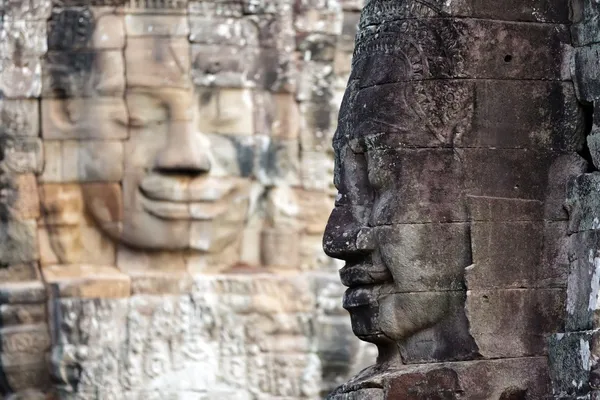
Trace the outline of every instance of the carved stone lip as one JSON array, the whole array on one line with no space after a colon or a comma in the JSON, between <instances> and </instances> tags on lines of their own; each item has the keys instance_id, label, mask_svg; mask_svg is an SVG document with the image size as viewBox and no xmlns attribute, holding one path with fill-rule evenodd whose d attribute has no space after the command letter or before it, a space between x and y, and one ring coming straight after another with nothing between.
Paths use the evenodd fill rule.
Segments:
<instances>
[{"instance_id":1,"label":"carved stone lip","mask_svg":"<svg viewBox=\"0 0 600 400\"><path fill-rule=\"evenodd\" d=\"M382 286L381 284L376 284L372 285L365 285L348 289L344 292L342 305L344 309L349 310L354 308L367 306L372 305L370 306L376 305Z\"/></svg>"},{"instance_id":2,"label":"carved stone lip","mask_svg":"<svg viewBox=\"0 0 600 400\"><path fill-rule=\"evenodd\" d=\"M239 207L245 200L245 196L236 196L219 203L207 202L177 202L157 201L145 198L142 193L141 198L142 206L146 212L160 219L193 220L207 221L219 219L229 214L234 215L236 212L229 212L235 207Z\"/></svg>"},{"instance_id":3,"label":"carved stone lip","mask_svg":"<svg viewBox=\"0 0 600 400\"><path fill-rule=\"evenodd\" d=\"M219 177L207 176L201 176L196 178L177 176L170 176L153 173L143 178L140 184L140 189L144 195L148 199L156 201L179 202L189 203L196 202L215 202L231 194L243 184L239 179L224 179Z\"/></svg>"},{"instance_id":4,"label":"carved stone lip","mask_svg":"<svg viewBox=\"0 0 600 400\"><path fill-rule=\"evenodd\" d=\"M389 270L383 264L374 264L369 260L365 260L358 263L347 263L339 272L340 277L342 284L350 288L360 287L365 285L382 284L392 282L393 278Z\"/></svg>"},{"instance_id":5,"label":"carved stone lip","mask_svg":"<svg viewBox=\"0 0 600 400\"><path fill-rule=\"evenodd\" d=\"M225 217L230 214L235 216L235 212L229 212L248 200L248 196L238 181L234 180L226 180L210 177L203 177L192 179L185 177L174 177L152 174L142 180L139 187L139 196L141 204L145 211L158 218L172 220L215 220Z\"/></svg>"}]
</instances>

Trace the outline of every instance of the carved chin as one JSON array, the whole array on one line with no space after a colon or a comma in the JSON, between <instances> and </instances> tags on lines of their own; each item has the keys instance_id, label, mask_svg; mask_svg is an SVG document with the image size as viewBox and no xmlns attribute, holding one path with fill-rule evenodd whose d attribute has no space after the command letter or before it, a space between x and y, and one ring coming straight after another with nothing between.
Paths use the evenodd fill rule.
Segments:
<instances>
[{"instance_id":1,"label":"carved chin","mask_svg":"<svg viewBox=\"0 0 600 400\"><path fill-rule=\"evenodd\" d=\"M450 308L450 292L416 292L412 293L397 293L387 295L379 299L379 313L378 324L381 331L385 336L395 341L402 341L412 336L421 331L431 327L443 320Z\"/></svg>"}]
</instances>

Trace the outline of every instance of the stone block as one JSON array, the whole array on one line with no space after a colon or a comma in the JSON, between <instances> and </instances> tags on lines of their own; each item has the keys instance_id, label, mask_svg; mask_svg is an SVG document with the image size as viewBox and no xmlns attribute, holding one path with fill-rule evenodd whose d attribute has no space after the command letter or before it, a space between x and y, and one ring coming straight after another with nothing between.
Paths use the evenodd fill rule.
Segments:
<instances>
[{"instance_id":1,"label":"stone block","mask_svg":"<svg viewBox=\"0 0 600 400\"><path fill-rule=\"evenodd\" d=\"M377 42L378 50L374 50L372 42L361 38L354 57L351 79L359 79L358 85L362 88L381 84L413 80L441 78L517 79L569 80L568 62L570 55L570 40L567 27L563 25L547 24L523 24L495 21L462 19L458 20L438 19L434 22L414 19L386 25L386 39ZM433 69L432 65L417 73L411 73L412 67L400 54L410 54L409 43L414 40L418 41L423 55L429 59L440 58ZM362 32L362 36L379 34L379 29ZM447 53L447 45L440 44L449 42L456 43L451 52ZM374 67L373 62L386 67ZM439 37L448 38L439 42Z\"/></svg>"},{"instance_id":2,"label":"stone block","mask_svg":"<svg viewBox=\"0 0 600 400\"><path fill-rule=\"evenodd\" d=\"M263 74L259 67L260 57L260 49L256 47L241 47L228 45L192 43L191 48L191 55L192 69L191 74L193 83L198 86L211 86L231 88L234 87L255 87L262 83L264 79Z\"/></svg>"},{"instance_id":3,"label":"stone block","mask_svg":"<svg viewBox=\"0 0 600 400\"><path fill-rule=\"evenodd\" d=\"M318 103L328 102L330 100L335 76L331 62L303 61L300 67L298 74L298 86L296 94L296 99L301 102L306 101L310 101Z\"/></svg>"},{"instance_id":4,"label":"stone block","mask_svg":"<svg viewBox=\"0 0 600 400\"><path fill-rule=\"evenodd\" d=\"M86 210L95 222L105 229L112 225L119 224L124 218L124 209L121 185L118 183L108 183L103 182L99 183L86 183L81 185L83 194L83 199L86 206Z\"/></svg>"},{"instance_id":5,"label":"stone block","mask_svg":"<svg viewBox=\"0 0 600 400\"><path fill-rule=\"evenodd\" d=\"M77 225L84 222L84 205L81 185L75 184L62 184L48 183L40 186L40 190L39 195L43 212L43 223L48 226L57 225Z\"/></svg>"},{"instance_id":6,"label":"stone block","mask_svg":"<svg viewBox=\"0 0 600 400\"><path fill-rule=\"evenodd\" d=\"M191 42L218 45L226 45L242 47L258 47L258 43L259 34L257 26L247 19L239 19L212 17L208 17L191 15L189 18L190 28L190 33L189 38Z\"/></svg>"},{"instance_id":7,"label":"stone block","mask_svg":"<svg viewBox=\"0 0 600 400\"><path fill-rule=\"evenodd\" d=\"M14 210L18 219L37 219L40 215L40 204L36 179L35 174L23 174L17 176L16 182L17 190L17 194L16 201L13 205Z\"/></svg>"},{"instance_id":8,"label":"stone block","mask_svg":"<svg viewBox=\"0 0 600 400\"><path fill-rule=\"evenodd\" d=\"M3 122L2 131L2 135L11 136L28 136L35 137L39 136L40 131L39 116L39 105L37 99L0 99L0 118Z\"/></svg>"},{"instance_id":9,"label":"stone block","mask_svg":"<svg viewBox=\"0 0 600 400\"><path fill-rule=\"evenodd\" d=\"M268 134L275 138L287 140L298 138L300 126L300 112L299 107L292 93L275 93L269 95L270 99L269 103L264 105L269 109L266 123L268 131L264 133L257 129L257 133Z\"/></svg>"},{"instance_id":10,"label":"stone block","mask_svg":"<svg viewBox=\"0 0 600 400\"><path fill-rule=\"evenodd\" d=\"M568 177L562 177L558 175L550 176L549 171L553 170L556 163L560 166L561 154L542 151L538 152L524 149L507 149L503 150L487 149L461 149L458 155L465 173L465 189L470 195L539 200L544 200L551 195L557 196L556 192L552 194L553 190L559 191L566 187ZM545 214L556 215L560 210L547 209Z\"/></svg>"},{"instance_id":11,"label":"stone block","mask_svg":"<svg viewBox=\"0 0 600 400\"><path fill-rule=\"evenodd\" d=\"M108 266L77 264L69 265L57 265L47 266L42 268L42 274L48 287L49 295L55 298L65 298L72 297L80 299L107 298L118 298L129 297L131 294L131 278L114 267Z\"/></svg>"},{"instance_id":12,"label":"stone block","mask_svg":"<svg viewBox=\"0 0 600 400\"><path fill-rule=\"evenodd\" d=\"M26 220L24 221L10 220L0 224L0 234L2 238L0 241L0 260L9 265L13 264L26 263L37 260L39 257L37 242L37 225L35 220Z\"/></svg>"},{"instance_id":13,"label":"stone block","mask_svg":"<svg viewBox=\"0 0 600 400\"><path fill-rule=\"evenodd\" d=\"M298 140L279 140L257 136L257 163L255 175L260 183L268 186L282 184L290 186L297 186L300 180L299 145Z\"/></svg>"},{"instance_id":14,"label":"stone block","mask_svg":"<svg viewBox=\"0 0 600 400\"><path fill-rule=\"evenodd\" d=\"M471 290L467 291L466 311L469 322L469 332L475 340L481 355L486 358L519 357L543 355L547 354L547 338L553 333L558 332L564 329L565 319L564 315L565 289L504 289L502 290Z\"/></svg>"},{"instance_id":15,"label":"stone block","mask_svg":"<svg viewBox=\"0 0 600 400\"><path fill-rule=\"evenodd\" d=\"M38 266L36 262L25 263L15 264L3 266L0 270L0 280L3 282L17 282L33 280L39 279L39 275Z\"/></svg>"},{"instance_id":16,"label":"stone block","mask_svg":"<svg viewBox=\"0 0 600 400\"><path fill-rule=\"evenodd\" d=\"M2 6L6 16L4 18L12 20L46 20L50 14L52 4L52 0L26 0L19 2L7 2Z\"/></svg>"},{"instance_id":17,"label":"stone block","mask_svg":"<svg viewBox=\"0 0 600 400\"><path fill-rule=\"evenodd\" d=\"M334 132L336 127L336 113L333 104L329 103L319 103L305 102L300 104L300 137L302 150L307 151L326 152L330 150Z\"/></svg>"},{"instance_id":18,"label":"stone block","mask_svg":"<svg viewBox=\"0 0 600 400\"><path fill-rule=\"evenodd\" d=\"M41 280L31 280L33 281L28 281L8 283L3 284L0 288L0 304L40 304L45 302L46 298L45 286Z\"/></svg>"},{"instance_id":19,"label":"stone block","mask_svg":"<svg viewBox=\"0 0 600 400\"><path fill-rule=\"evenodd\" d=\"M77 357L77 353L85 359L95 360L104 356L107 362L114 351L126 341L127 317L129 309L130 298L121 296L113 297L107 298L81 298L53 297L49 303L49 321L58 321L50 326L52 335L54 352L59 353L64 350L63 356L56 361L61 361L62 357L67 359ZM123 276L119 276L114 282L113 286L117 286ZM114 274L110 272L108 278L115 278Z\"/></svg>"},{"instance_id":20,"label":"stone block","mask_svg":"<svg viewBox=\"0 0 600 400\"><path fill-rule=\"evenodd\" d=\"M599 205L600 199L598 195L600 191L600 174L596 173L589 173L579 175L570 180L568 184L566 205L569 215L569 232L579 232L598 229L600 226L600 220L596 213Z\"/></svg>"},{"instance_id":21,"label":"stone block","mask_svg":"<svg viewBox=\"0 0 600 400\"><path fill-rule=\"evenodd\" d=\"M188 9L189 14L193 15L197 15L219 17L233 17L238 18L242 16L244 12L242 2L236 1L219 0L215 1L193 0L189 0Z\"/></svg>"},{"instance_id":22,"label":"stone block","mask_svg":"<svg viewBox=\"0 0 600 400\"><path fill-rule=\"evenodd\" d=\"M46 324L37 324L33 325L28 325L8 327L0 329L0 339L2 343L2 355L13 358L19 355L25 356L42 356L50 349L50 336Z\"/></svg>"},{"instance_id":23,"label":"stone block","mask_svg":"<svg viewBox=\"0 0 600 400\"><path fill-rule=\"evenodd\" d=\"M73 51L85 49L100 49L104 50L115 49L121 49L125 47L125 29L122 15L118 15L113 7L101 6L92 6L90 7L79 7L55 8L48 22L48 29L49 33L48 42L50 50L65 51Z\"/></svg>"},{"instance_id":24,"label":"stone block","mask_svg":"<svg viewBox=\"0 0 600 400\"><path fill-rule=\"evenodd\" d=\"M133 37L128 39L128 44L125 51L126 79L128 87L181 87L186 88L190 86L189 72L190 64L190 46L186 38L177 37L173 38L159 37ZM157 57L158 53L162 56Z\"/></svg>"},{"instance_id":25,"label":"stone block","mask_svg":"<svg viewBox=\"0 0 600 400\"><path fill-rule=\"evenodd\" d=\"M18 55L41 56L47 51L47 41L46 22L43 20L22 20L5 19L0 30L0 49L3 55L10 55L14 56Z\"/></svg>"},{"instance_id":26,"label":"stone block","mask_svg":"<svg viewBox=\"0 0 600 400\"><path fill-rule=\"evenodd\" d=\"M151 0L141 0L137 1L127 1L122 8L118 10L126 14L161 14L159 15L183 14L187 14L187 6L188 0L174 0L176 1L162 0L157 1ZM118 4L120 0L114 0Z\"/></svg>"},{"instance_id":27,"label":"stone block","mask_svg":"<svg viewBox=\"0 0 600 400\"><path fill-rule=\"evenodd\" d=\"M9 171L20 174L34 173L36 174L42 171L44 163L44 155L42 147L42 143L40 139L36 137L18 137L7 137L3 140L4 154L3 164Z\"/></svg>"},{"instance_id":28,"label":"stone block","mask_svg":"<svg viewBox=\"0 0 600 400\"><path fill-rule=\"evenodd\" d=\"M129 124L135 128L144 128L153 125L167 122L186 121L192 121L194 114L195 100L193 95L190 90L175 89L171 88L143 89L139 88L137 89L128 90L126 94L127 110L129 114Z\"/></svg>"},{"instance_id":29,"label":"stone block","mask_svg":"<svg viewBox=\"0 0 600 400\"><path fill-rule=\"evenodd\" d=\"M42 74L43 86L42 97L85 97L122 95L125 89L125 65L122 52L115 50L109 50L95 51L88 50L79 52L59 51L51 51L45 54Z\"/></svg>"},{"instance_id":30,"label":"stone block","mask_svg":"<svg viewBox=\"0 0 600 400\"><path fill-rule=\"evenodd\" d=\"M3 327L11 326L28 325L46 323L47 319L46 314L46 305L42 302L38 304L4 304L0 305L0 317ZM45 295L45 289L41 288L44 292Z\"/></svg>"},{"instance_id":31,"label":"stone block","mask_svg":"<svg viewBox=\"0 0 600 400\"><path fill-rule=\"evenodd\" d=\"M100 141L96 140L84 141L47 141L43 142L48 160L45 166L45 171L42 177L42 182L86 182L109 181L113 182L121 180L123 175L123 142L114 140Z\"/></svg>"},{"instance_id":32,"label":"stone block","mask_svg":"<svg viewBox=\"0 0 600 400\"><path fill-rule=\"evenodd\" d=\"M571 85L558 82L518 82L485 80L476 82L431 80L433 81L405 82L370 87L360 90L349 105L353 111L346 125L350 130L366 137L365 143L369 148L398 147L405 145L423 147L444 147L450 145L457 147L527 148L548 151L578 151L584 144L584 117ZM549 96L556 96L561 101L547 102ZM535 112L523 111L533 105Z\"/></svg>"},{"instance_id":33,"label":"stone block","mask_svg":"<svg viewBox=\"0 0 600 400\"><path fill-rule=\"evenodd\" d=\"M598 287L597 283L600 263L600 238L597 231L588 231L571 234L569 238L570 243L568 255L569 263L569 269L566 299L566 330L571 331L580 331L592 329L599 319L598 315Z\"/></svg>"},{"instance_id":34,"label":"stone block","mask_svg":"<svg viewBox=\"0 0 600 400\"><path fill-rule=\"evenodd\" d=\"M309 191L298 189L294 189L294 196L298 205L298 214L297 218L303 233L311 235L322 235L325 228L328 217L333 206L333 201L326 193L314 191Z\"/></svg>"},{"instance_id":35,"label":"stone block","mask_svg":"<svg viewBox=\"0 0 600 400\"><path fill-rule=\"evenodd\" d=\"M197 127L201 133L217 134L240 135L254 135L254 104L252 92L247 89L199 88L198 93L200 101L199 108L198 123Z\"/></svg>"},{"instance_id":36,"label":"stone block","mask_svg":"<svg viewBox=\"0 0 600 400\"><path fill-rule=\"evenodd\" d=\"M14 59L4 57L0 57L0 91L4 98L28 98L39 97L42 91L42 64L39 56L24 55L21 59L20 65L16 65Z\"/></svg>"},{"instance_id":37,"label":"stone block","mask_svg":"<svg viewBox=\"0 0 600 400\"><path fill-rule=\"evenodd\" d=\"M466 217L465 191L461 184L466 168L478 168L471 173L483 173L482 165L472 166L461 160L455 151L444 149L404 149L400 150L377 150L369 153L369 176L375 178L366 187L371 188L386 188L380 191L380 196L373 206L371 221L372 225L379 225L401 223L437 222L451 222L464 221ZM481 188L475 185L481 183L480 179L473 185L477 190L489 189L489 182L497 183L497 174L494 170L494 179L485 181L486 186ZM496 164L486 161L486 166L492 170ZM403 202L397 202L401 192ZM398 165L392 170L388 165Z\"/></svg>"},{"instance_id":38,"label":"stone block","mask_svg":"<svg viewBox=\"0 0 600 400\"><path fill-rule=\"evenodd\" d=\"M577 332L557 333L549 337L549 361L550 373L553 389L553 393L556 398L571 398L574 396L587 394L590 389L590 372L595 362L592 355L593 348L597 347L598 337L598 331L595 330Z\"/></svg>"},{"instance_id":39,"label":"stone block","mask_svg":"<svg viewBox=\"0 0 600 400\"><path fill-rule=\"evenodd\" d=\"M129 14L124 16L125 30L128 37L147 36L164 36L168 37L179 36L187 36L189 33L188 18L184 15L155 15L133 14Z\"/></svg>"},{"instance_id":40,"label":"stone block","mask_svg":"<svg viewBox=\"0 0 600 400\"><path fill-rule=\"evenodd\" d=\"M444 15L461 16L512 21L545 22L561 22L565 23L569 21L568 17L569 13L567 5L559 1L547 1L537 0L525 2L511 1L504 3L504 7L497 7L497 3L488 0L482 1L465 0L449 4L439 4L422 7L415 0L403 5L388 3L365 4L364 16L361 25L375 24L388 19L392 16L407 18L429 17L443 13Z\"/></svg>"},{"instance_id":41,"label":"stone block","mask_svg":"<svg viewBox=\"0 0 600 400\"><path fill-rule=\"evenodd\" d=\"M464 271L471 261L470 256L469 229L468 224L462 223L441 224L433 223L431 224L401 224L389 226L382 226L374 228L374 234L379 247L383 264L390 268L395 280L398 291L403 292L432 291L439 290L459 290L463 289ZM342 282L348 284L358 278L349 270L342 275Z\"/></svg>"},{"instance_id":42,"label":"stone block","mask_svg":"<svg viewBox=\"0 0 600 400\"><path fill-rule=\"evenodd\" d=\"M87 98L53 99L42 99L42 135L44 139L59 140L70 139L74 140L91 139L103 140L126 139L128 135L128 112L124 99L117 97L91 97Z\"/></svg>"},{"instance_id":43,"label":"stone block","mask_svg":"<svg viewBox=\"0 0 600 400\"><path fill-rule=\"evenodd\" d=\"M385 394L383 400L401 399L412 400L427 398L438 398L451 399L458 398L467 393L474 398L489 399L508 399L520 396L526 396L531 399L540 400L548 398L551 393L550 385L547 376L546 358L536 358L519 358L511 360L480 361L452 363L428 366L424 368L414 367L401 372L384 377L383 387ZM480 384L486 382L485 386Z\"/></svg>"},{"instance_id":44,"label":"stone block","mask_svg":"<svg viewBox=\"0 0 600 400\"><path fill-rule=\"evenodd\" d=\"M310 33L312 34L301 35L302 37L297 39L297 48L302 55L303 61L329 62L334 60L337 35L332 35L317 33Z\"/></svg>"},{"instance_id":45,"label":"stone block","mask_svg":"<svg viewBox=\"0 0 600 400\"><path fill-rule=\"evenodd\" d=\"M192 285L192 280L191 276L188 272L175 270L169 266L163 271L154 271L150 270L140 271L132 271L127 273L131 280L131 287L132 295L154 295L185 294L190 292ZM120 270L125 269L119 265Z\"/></svg>"},{"instance_id":46,"label":"stone block","mask_svg":"<svg viewBox=\"0 0 600 400\"><path fill-rule=\"evenodd\" d=\"M133 250L121 245L117 251L117 260L116 264L119 269L131 276L143 276L145 272L150 276L154 273L161 276L169 271L173 273L174 277L186 270L186 264L184 255L177 252L171 252L161 251L163 252Z\"/></svg>"},{"instance_id":47,"label":"stone block","mask_svg":"<svg viewBox=\"0 0 600 400\"><path fill-rule=\"evenodd\" d=\"M275 92L296 93L298 82L298 77L297 58L295 53L284 49L272 48L262 48L260 58L262 59L256 69L262 70L261 88Z\"/></svg>"},{"instance_id":48,"label":"stone block","mask_svg":"<svg viewBox=\"0 0 600 400\"><path fill-rule=\"evenodd\" d=\"M337 35L341 33L342 29L343 13L339 2L324 2L317 0L301 0L297 5L297 13L295 21L295 28L301 32L317 32Z\"/></svg>"},{"instance_id":49,"label":"stone block","mask_svg":"<svg viewBox=\"0 0 600 400\"><path fill-rule=\"evenodd\" d=\"M38 235L41 266L60 264L75 263L79 263L95 265L115 265L116 253L114 242L95 226L91 225L79 224L81 225L50 225L40 226L38 230Z\"/></svg>"},{"instance_id":50,"label":"stone block","mask_svg":"<svg viewBox=\"0 0 600 400\"><path fill-rule=\"evenodd\" d=\"M299 268L299 254L300 234L297 229L286 228L282 229L272 228L266 228L262 230L260 238L261 254L261 264L265 266L288 270L294 270Z\"/></svg>"},{"instance_id":51,"label":"stone block","mask_svg":"<svg viewBox=\"0 0 600 400\"><path fill-rule=\"evenodd\" d=\"M331 154L315 151L301 151L300 156L300 183L303 189L311 191L321 191L332 195L336 192L333 185L334 179L334 167ZM293 185L293 180L289 182Z\"/></svg>"},{"instance_id":52,"label":"stone block","mask_svg":"<svg viewBox=\"0 0 600 400\"><path fill-rule=\"evenodd\" d=\"M498 288L565 287L568 273L567 246L567 236L566 223L552 223L540 221L499 222L476 222L471 224L471 243L473 264L466 269L466 284L469 289Z\"/></svg>"},{"instance_id":53,"label":"stone block","mask_svg":"<svg viewBox=\"0 0 600 400\"><path fill-rule=\"evenodd\" d=\"M600 74L594 66L599 62L599 57L598 52L600 44L593 44L588 46L579 47L574 50L573 65L574 78L579 99L586 102L594 102L600 95L600 87L598 84L598 79L600 78Z\"/></svg>"}]
</instances>

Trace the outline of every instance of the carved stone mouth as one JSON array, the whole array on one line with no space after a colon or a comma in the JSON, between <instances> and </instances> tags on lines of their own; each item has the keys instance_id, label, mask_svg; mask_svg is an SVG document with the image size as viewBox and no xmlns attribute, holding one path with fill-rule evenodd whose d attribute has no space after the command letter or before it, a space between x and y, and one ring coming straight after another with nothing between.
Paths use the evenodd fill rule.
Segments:
<instances>
[{"instance_id":1,"label":"carved stone mouth","mask_svg":"<svg viewBox=\"0 0 600 400\"><path fill-rule=\"evenodd\" d=\"M393 282L393 278L390 272L385 265L379 263L375 264L369 260L365 260L358 263L347 263L339 272L340 277L342 284L350 288L353 288L368 285L381 284Z\"/></svg>"},{"instance_id":2,"label":"carved stone mouth","mask_svg":"<svg viewBox=\"0 0 600 400\"><path fill-rule=\"evenodd\" d=\"M152 174L145 177L140 184L140 189L146 198L156 201L163 201L180 203L209 202L216 202L223 199L242 187L242 182L237 179L225 179L209 176L203 176L194 178L177 176L169 176L158 174Z\"/></svg>"},{"instance_id":3,"label":"carved stone mouth","mask_svg":"<svg viewBox=\"0 0 600 400\"><path fill-rule=\"evenodd\" d=\"M247 205L248 196L237 180L221 180L210 177L203 177L194 179L164 176L153 174L143 179L139 187L142 206L146 212L158 218L164 219L187 220L214 220L229 215L240 214L228 211Z\"/></svg>"}]
</instances>

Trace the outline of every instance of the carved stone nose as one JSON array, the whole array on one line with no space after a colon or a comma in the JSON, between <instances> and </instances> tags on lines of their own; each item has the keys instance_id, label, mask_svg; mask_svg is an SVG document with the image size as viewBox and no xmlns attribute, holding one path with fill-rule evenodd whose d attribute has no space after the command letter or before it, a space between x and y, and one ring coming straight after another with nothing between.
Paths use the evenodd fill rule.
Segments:
<instances>
[{"instance_id":1,"label":"carved stone nose","mask_svg":"<svg viewBox=\"0 0 600 400\"><path fill-rule=\"evenodd\" d=\"M198 174L210 171L211 164L209 154L209 143L207 138L199 132L196 132L191 124L187 123L174 123L170 130L166 146L158 153L155 163L155 168L160 171L165 172L181 172L189 174Z\"/></svg>"}]
</instances>

